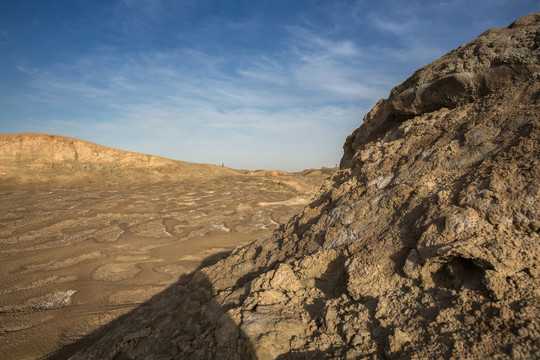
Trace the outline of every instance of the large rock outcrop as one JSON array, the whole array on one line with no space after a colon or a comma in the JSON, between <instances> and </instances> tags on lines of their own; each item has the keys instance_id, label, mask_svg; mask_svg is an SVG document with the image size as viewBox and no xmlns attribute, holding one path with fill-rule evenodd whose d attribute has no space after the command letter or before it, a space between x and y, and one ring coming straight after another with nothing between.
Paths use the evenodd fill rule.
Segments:
<instances>
[{"instance_id":1,"label":"large rock outcrop","mask_svg":"<svg viewBox=\"0 0 540 360\"><path fill-rule=\"evenodd\" d=\"M389 99L381 100L365 117L364 124L347 139L341 169L316 200L273 235L236 250L231 256L212 266L196 272L113 325L92 346L75 355L74 359L188 358L193 359L255 359L456 358L532 359L540 355L540 210L540 12L520 18L506 29L493 29L417 71L412 77L392 90Z\"/></svg>"}]
</instances>

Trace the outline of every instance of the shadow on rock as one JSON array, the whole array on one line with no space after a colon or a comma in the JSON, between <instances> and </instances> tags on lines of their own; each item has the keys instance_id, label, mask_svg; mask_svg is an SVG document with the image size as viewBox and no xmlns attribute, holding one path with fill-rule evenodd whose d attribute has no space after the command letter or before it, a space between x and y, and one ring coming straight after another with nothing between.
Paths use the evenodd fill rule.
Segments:
<instances>
[{"instance_id":1,"label":"shadow on rock","mask_svg":"<svg viewBox=\"0 0 540 360\"><path fill-rule=\"evenodd\" d=\"M254 352L249 340L245 337L235 321L228 315L227 310L216 300L213 286L201 269L211 265L230 254L230 251L207 257L198 269L188 274L182 275L177 282L131 311L74 343L66 346L44 358L48 360L65 359L107 359L122 360L148 358L159 359L179 358L184 359L255 359Z\"/></svg>"}]
</instances>

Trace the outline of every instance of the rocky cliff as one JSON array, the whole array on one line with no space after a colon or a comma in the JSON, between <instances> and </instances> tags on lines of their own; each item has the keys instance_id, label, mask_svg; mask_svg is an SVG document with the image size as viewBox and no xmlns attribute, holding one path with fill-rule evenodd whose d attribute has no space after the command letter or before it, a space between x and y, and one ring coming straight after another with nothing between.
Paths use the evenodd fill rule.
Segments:
<instances>
[{"instance_id":1,"label":"rocky cliff","mask_svg":"<svg viewBox=\"0 0 540 360\"><path fill-rule=\"evenodd\" d=\"M316 200L271 236L236 250L230 257L181 279L176 285L108 328L94 345L76 354L73 359L133 359L137 358L246 359L462 358L531 359L540 355L540 236L540 12L520 18L506 29L493 29L426 66L392 90L388 99L380 101L365 117L363 125L347 138L341 169Z\"/></svg>"},{"instance_id":2,"label":"rocky cliff","mask_svg":"<svg viewBox=\"0 0 540 360\"><path fill-rule=\"evenodd\" d=\"M85 141L62 136L30 133L20 134L0 134L0 179L4 185L34 184L79 185L91 182L114 181L141 181L146 180L155 181L200 176L207 177L232 173L231 170L212 165L206 165L177 161L155 156L125 151L98 145Z\"/></svg>"}]
</instances>

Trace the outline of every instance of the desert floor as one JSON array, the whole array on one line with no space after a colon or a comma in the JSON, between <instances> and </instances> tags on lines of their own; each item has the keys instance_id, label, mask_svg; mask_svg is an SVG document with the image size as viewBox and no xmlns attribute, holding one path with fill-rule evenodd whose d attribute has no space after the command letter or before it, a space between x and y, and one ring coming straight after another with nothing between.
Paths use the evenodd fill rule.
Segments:
<instances>
[{"instance_id":1,"label":"desert floor","mask_svg":"<svg viewBox=\"0 0 540 360\"><path fill-rule=\"evenodd\" d=\"M77 189L26 190L22 189L1 190L0 195L0 352L2 359L34 359L46 356L88 334L147 300L173 283L181 276L199 267L204 259L215 259L226 255L236 247L268 234L309 202L310 197L328 175L320 172L299 176L287 175L278 177L241 175L209 180L200 179L175 182L140 185L95 185Z\"/></svg>"}]
</instances>

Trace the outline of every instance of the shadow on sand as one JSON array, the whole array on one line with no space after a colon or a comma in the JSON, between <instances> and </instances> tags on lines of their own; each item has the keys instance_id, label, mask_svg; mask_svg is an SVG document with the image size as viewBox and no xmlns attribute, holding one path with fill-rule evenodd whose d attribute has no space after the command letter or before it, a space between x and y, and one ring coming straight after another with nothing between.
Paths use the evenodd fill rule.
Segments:
<instances>
[{"instance_id":1,"label":"shadow on sand","mask_svg":"<svg viewBox=\"0 0 540 360\"><path fill-rule=\"evenodd\" d=\"M211 283L201 269L214 264L231 253L223 252L205 258L195 271L183 275L173 284L163 291L124 315L109 323L71 344L67 345L43 358L47 360L74 359L106 359L123 360L144 358L163 359L255 359L254 351L249 340L242 332L224 308L216 301Z\"/></svg>"}]
</instances>

